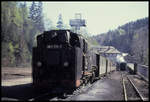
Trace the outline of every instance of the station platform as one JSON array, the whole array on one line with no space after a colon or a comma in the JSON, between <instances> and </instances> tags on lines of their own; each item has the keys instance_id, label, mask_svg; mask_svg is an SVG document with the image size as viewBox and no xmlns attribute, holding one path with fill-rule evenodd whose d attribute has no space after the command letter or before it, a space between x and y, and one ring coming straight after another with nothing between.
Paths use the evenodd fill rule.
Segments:
<instances>
[{"instance_id":1,"label":"station platform","mask_svg":"<svg viewBox=\"0 0 150 102\"><path fill-rule=\"evenodd\" d=\"M117 100L122 101L124 100L123 91L123 87L122 83L121 72L119 71L115 71L113 72L107 76L93 83L91 87L87 89L88 90L80 89L85 91L81 91L81 93L77 95L75 95L66 99L67 100L93 100L106 101L106 100L110 101L108 100L113 101L111 100L115 101L113 100L119 101ZM86 85L85 88L86 89Z\"/></svg>"}]
</instances>

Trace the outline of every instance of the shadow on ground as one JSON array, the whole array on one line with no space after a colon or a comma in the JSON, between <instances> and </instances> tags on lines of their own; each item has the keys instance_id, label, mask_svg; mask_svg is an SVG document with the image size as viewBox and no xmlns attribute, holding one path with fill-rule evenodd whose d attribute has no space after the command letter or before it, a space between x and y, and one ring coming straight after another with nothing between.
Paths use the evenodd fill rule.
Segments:
<instances>
[{"instance_id":1,"label":"shadow on ground","mask_svg":"<svg viewBox=\"0 0 150 102\"><path fill-rule=\"evenodd\" d=\"M50 93L46 91L47 92L43 91L45 92L37 92L33 89L32 84L33 83L28 83L30 84L25 84L10 86L2 86L1 89L2 87L1 94L2 92L1 100L6 101L14 101L12 100L17 101L17 100L22 101L28 101L36 98L36 100L48 100L52 98L57 96L58 97L62 97L62 93L61 95L57 94L50 94ZM49 94L44 96L42 95L47 94L47 93Z\"/></svg>"},{"instance_id":2,"label":"shadow on ground","mask_svg":"<svg viewBox=\"0 0 150 102\"><path fill-rule=\"evenodd\" d=\"M31 83L27 84L24 84L12 86L2 86L1 89L2 96L0 97L5 98L3 97L7 98L5 97L9 98L21 100L27 100L34 97L36 94L34 91Z\"/></svg>"}]
</instances>

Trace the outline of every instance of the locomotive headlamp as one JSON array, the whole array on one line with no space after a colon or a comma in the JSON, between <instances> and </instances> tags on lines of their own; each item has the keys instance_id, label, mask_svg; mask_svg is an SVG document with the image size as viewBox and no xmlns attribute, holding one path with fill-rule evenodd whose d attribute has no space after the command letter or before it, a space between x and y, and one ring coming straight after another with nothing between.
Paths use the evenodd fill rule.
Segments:
<instances>
[{"instance_id":1,"label":"locomotive headlamp","mask_svg":"<svg viewBox=\"0 0 150 102\"><path fill-rule=\"evenodd\" d=\"M37 63L38 68L39 67L43 66L42 65L42 64L39 60Z\"/></svg>"},{"instance_id":2,"label":"locomotive headlamp","mask_svg":"<svg viewBox=\"0 0 150 102\"><path fill-rule=\"evenodd\" d=\"M68 62L64 62L64 67L68 67L69 63Z\"/></svg>"},{"instance_id":3,"label":"locomotive headlamp","mask_svg":"<svg viewBox=\"0 0 150 102\"><path fill-rule=\"evenodd\" d=\"M51 46L49 45L47 45L47 48L51 48Z\"/></svg>"}]
</instances>

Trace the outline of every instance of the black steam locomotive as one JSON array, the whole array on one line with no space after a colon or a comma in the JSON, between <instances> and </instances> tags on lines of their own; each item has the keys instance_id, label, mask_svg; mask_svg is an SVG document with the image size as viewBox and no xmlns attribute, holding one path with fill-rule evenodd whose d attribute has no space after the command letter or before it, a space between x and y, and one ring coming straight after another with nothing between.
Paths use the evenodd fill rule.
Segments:
<instances>
[{"instance_id":1,"label":"black steam locomotive","mask_svg":"<svg viewBox=\"0 0 150 102\"><path fill-rule=\"evenodd\" d=\"M90 82L92 83L95 79L97 79L102 75L106 74L111 71L116 69L113 66L112 62L107 59L103 57L98 53L93 50L89 50L87 41L83 37L82 35L74 33L69 30L52 30L50 31L45 31L44 33L37 36L37 47L33 47L32 60L32 69L33 85L35 89L42 90L55 90L57 94L57 92L61 92L73 90L80 86L81 85Z\"/></svg>"}]
</instances>

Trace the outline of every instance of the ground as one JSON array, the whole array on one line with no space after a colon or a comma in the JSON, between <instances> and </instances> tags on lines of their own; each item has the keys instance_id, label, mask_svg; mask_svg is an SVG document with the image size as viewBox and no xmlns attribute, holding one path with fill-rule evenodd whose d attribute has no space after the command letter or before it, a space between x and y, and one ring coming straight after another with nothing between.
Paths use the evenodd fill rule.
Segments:
<instances>
[{"instance_id":1,"label":"ground","mask_svg":"<svg viewBox=\"0 0 150 102\"><path fill-rule=\"evenodd\" d=\"M4 67L6 68L2 68L2 85L1 83L2 100L23 100L29 100L35 97L39 96L39 94L35 92L32 86L32 76L31 78L32 69L30 68L12 68ZM103 77L92 84L91 85L89 88L87 84L84 88L81 88L78 92L77 90L77 94L71 95L71 97L69 97L65 100L124 100L123 94L123 90L122 85L121 75L120 71L115 71L110 74L109 74L105 77ZM140 81L136 79L136 85L138 85L142 90L146 87L148 87L144 90L148 90L149 89L148 84L145 86L140 84L143 81ZM144 91L145 96L147 97L150 95L147 93L145 93L149 91ZM53 97L53 96L54 95L50 96ZM142 78L137 78L140 79ZM132 76L134 76L133 74ZM138 84L139 83L139 86Z\"/></svg>"},{"instance_id":2,"label":"ground","mask_svg":"<svg viewBox=\"0 0 150 102\"><path fill-rule=\"evenodd\" d=\"M5 86L9 86L21 84L25 84L30 82L31 84L32 80L31 75L32 71L31 67L22 68L20 67L21 68L7 67L2 67L2 75L1 80L2 84L0 85Z\"/></svg>"},{"instance_id":3,"label":"ground","mask_svg":"<svg viewBox=\"0 0 150 102\"><path fill-rule=\"evenodd\" d=\"M2 84L1 85L2 91L1 89L2 94L2 98L0 99L4 100L8 100L6 101L11 100L12 102L12 100L16 101L17 100L25 100L33 97L33 93L31 85L32 81L31 75L32 71L31 67L21 68L22 67L17 68L11 67L2 67L1 70L2 71L1 74L2 74L1 81Z\"/></svg>"},{"instance_id":4,"label":"ground","mask_svg":"<svg viewBox=\"0 0 150 102\"><path fill-rule=\"evenodd\" d=\"M20 68L12 67L3 67L1 68L2 74L1 80L3 81L4 80L15 79L27 77L31 77L31 73L32 71L31 67L24 67L26 68L18 67Z\"/></svg>"}]
</instances>

